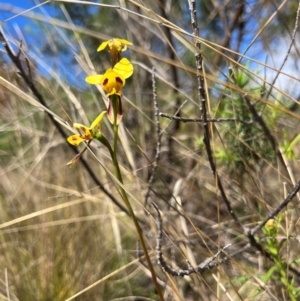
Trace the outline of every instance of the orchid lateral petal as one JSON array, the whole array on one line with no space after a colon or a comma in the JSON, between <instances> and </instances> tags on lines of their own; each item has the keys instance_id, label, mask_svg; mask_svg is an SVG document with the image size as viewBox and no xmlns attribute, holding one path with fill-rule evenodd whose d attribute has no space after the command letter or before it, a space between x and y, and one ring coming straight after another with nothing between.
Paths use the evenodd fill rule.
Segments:
<instances>
[{"instance_id":1,"label":"orchid lateral petal","mask_svg":"<svg viewBox=\"0 0 300 301\"><path fill-rule=\"evenodd\" d=\"M103 113L102 111L100 115L99 113L99 115L93 122L90 128L91 130L95 128L102 120L104 116L107 112L108 111L103 111Z\"/></svg>"},{"instance_id":2,"label":"orchid lateral petal","mask_svg":"<svg viewBox=\"0 0 300 301\"><path fill-rule=\"evenodd\" d=\"M85 80L87 82L90 84L100 84L100 83L102 79L103 75L99 74L95 75L87 76Z\"/></svg>"},{"instance_id":3,"label":"orchid lateral petal","mask_svg":"<svg viewBox=\"0 0 300 301\"><path fill-rule=\"evenodd\" d=\"M79 135L71 135L73 136L69 136L67 139L68 142L72 145L77 146L82 142L85 140L86 139L84 139Z\"/></svg>"},{"instance_id":4,"label":"orchid lateral petal","mask_svg":"<svg viewBox=\"0 0 300 301\"><path fill-rule=\"evenodd\" d=\"M98 48L97 51L99 52L105 49L106 49L106 48L108 45L109 41L104 41L106 42L102 42Z\"/></svg>"},{"instance_id":5,"label":"orchid lateral petal","mask_svg":"<svg viewBox=\"0 0 300 301\"><path fill-rule=\"evenodd\" d=\"M133 66L127 58L123 58L114 66L113 70L122 75L126 79L132 75L134 69Z\"/></svg>"}]
</instances>

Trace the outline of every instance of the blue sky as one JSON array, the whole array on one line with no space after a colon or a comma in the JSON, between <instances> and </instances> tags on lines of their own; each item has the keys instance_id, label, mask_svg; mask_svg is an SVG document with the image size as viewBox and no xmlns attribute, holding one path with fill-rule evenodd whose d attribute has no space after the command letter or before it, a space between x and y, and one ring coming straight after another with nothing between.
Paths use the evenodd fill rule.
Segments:
<instances>
[{"instance_id":1,"label":"blue sky","mask_svg":"<svg viewBox=\"0 0 300 301\"><path fill-rule=\"evenodd\" d=\"M12 29L14 25L18 24L21 28L31 23L30 19L22 16L14 16L17 15L13 12L10 12L2 8L9 8L10 5L13 9L13 7L17 7L25 10L33 7L36 6L35 2L31 0L1 0L1 2L2 10L0 6L0 19L4 26L10 29Z\"/></svg>"},{"instance_id":2,"label":"blue sky","mask_svg":"<svg viewBox=\"0 0 300 301\"><path fill-rule=\"evenodd\" d=\"M0 0L0 20L3 25L5 33L8 38L13 38L9 41L14 41L18 44L20 40L23 40L23 45L28 46L26 52L32 59L32 61L37 63L36 58L42 59L48 66L49 70L54 67L57 72L63 75L62 78L66 79L74 84L79 83L77 79L78 71L74 71L72 66L71 66L66 63L70 60L70 56L64 54L60 54L60 58L61 64L58 64L56 58L47 56L41 47L41 45L51 45L48 47L56 47L56 45L52 43L51 35L59 35L54 30L53 26L43 22L38 22L29 17L18 15L19 11L31 9L29 13L35 13L41 16L47 14L54 16L56 11L54 9L52 3L47 3L41 6L37 7L38 5L36 1L32 0ZM48 73L47 70L38 65L39 72L46 77ZM80 73L82 85L78 86L85 86L84 75ZM73 55L70 51L69 55Z\"/></svg>"},{"instance_id":3,"label":"blue sky","mask_svg":"<svg viewBox=\"0 0 300 301\"><path fill-rule=\"evenodd\" d=\"M26 39L30 39L30 34L25 34L29 29L31 34L34 33L38 34L39 30L34 21L30 18L23 16L22 13L19 16L19 10L24 11L28 10L29 8L31 12L41 12L39 7L35 7L38 5L34 0L0 0L1 5L0 6L0 20L4 28L4 30L7 35L12 37L18 41L21 39L25 39L25 42L30 42ZM51 4L46 4L41 7L51 13Z\"/></svg>"}]
</instances>

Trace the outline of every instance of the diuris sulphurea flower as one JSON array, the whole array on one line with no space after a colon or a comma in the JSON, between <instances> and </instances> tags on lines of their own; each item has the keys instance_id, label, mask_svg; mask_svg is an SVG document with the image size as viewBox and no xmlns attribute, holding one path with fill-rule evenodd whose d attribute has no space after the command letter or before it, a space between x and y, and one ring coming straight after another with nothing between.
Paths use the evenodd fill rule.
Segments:
<instances>
[{"instance_id":1,"label":"diuris sulphurea flower","mask_svg":"<svg viewBox=\"0 0 300 301\"><path fill-rule=\"evenodd\" d=\"M90 127L77 123L74 123L73 126L79 133L79 134L72 135L67 138L67 141L71 144L75 146L78 146L81 142L85 141L89 144L95 136L99 141L99 135L102 136L100 123L107 111L103 111L92 123ZM80 153L79 153L70 161L66 164L71 167L76 163L87 148L86 146Z\"/></svg>"},{"instance_id":2,"label":"diuris sulphurea flower","mask_svg":"<svg viewBox=\"0 0 300 301\"><path fill-rule=\"evenodd\" d=\"M94 138L95 130L96 126L98 129L98 133L101 133L101 129L100 122L102 121L103 117L106 113L106 111L103 111L93 122L90 127L77 123L74 123L72 127L78 130L79 134L72 135L67 138L67 141L71 144L75 146L78 146L81 142L85 141L89 141L93 139Z\"/></svg>"},{"instance_id":3,"label":"diuris sulphurea flower","mask_svg":"<svg viewBox=\"0 0 300 301\"><path fill-rule=\"evenodd\" d=\"M103 50L106 49L110 52L111 59L112 63L112 67L114 67L115 64L121 60L121 52L125 51L127 49L127 45L132 45L132 43L124 39L113 38L113 39L106 41L102 42L100 46L99 46L97 50L98 52Z\"/></svg>"},{"instance_id":4,"label":"diuris sulphurea flower","mask_svg":"<svg viewBox=\"0 0 300 301\"><path fill-rule=\"evenodd\" d=\"M86 77L86 82L93 84L100 84L105 92L107 92L107 96L114 94L121 96L120 90L124 87L126 79L132 75L134 69L131 63L126 58L122 58L113 68L109 68L104 74L93 75Z\"/></svg>"},{"instance_id":5,"label":"diuris sulphurea flower","mask_svg":"<svg viewBox=\"0 0 300 301\"><path fill-rule=\"evenodd\" d=\"M100 84L104 91L108 93L106 95L107 97L113 94L117 94L121 97L121 93L120 91L123 87L125 84L125 80L124 76L116 72L112 69L110 68L102 75L94 75L88 76L85 81L91 84Z\"/></svg>"},{"instance_id":6,"label":"diuris sulphurea flower","mask_svg":"<svg viewBox=\"0 0 300 301\"><path fill-rule=\"evenodd\" d=\"M109 120L113 125L115 120L117 125L121 120L123 115L122 110L121 96L122 96L121 90L125 84L125 80L131 76L134 69L131 63L126 58L122 58L113 68L109 68L104 74L87 76L86 82L93 84L100 84L105 92L108 93L105 95L109 98L107 111Z\"/></svg>"},{"instance_id":7,"label":"diuris sulphurea flower","mask_svg":"<svg viewBox=\"0 0 300 301\"><path fill-rule=\"evenodd\" d=\"M107 41L102 42L98 48L97 51L99 52L105 49L109 49L107 50L110 51L114 48L119 52L125 51L127 49L127 45L132 45L132 43L124 39L123 39L114 38Z\"/></svg>"}]
</instances>

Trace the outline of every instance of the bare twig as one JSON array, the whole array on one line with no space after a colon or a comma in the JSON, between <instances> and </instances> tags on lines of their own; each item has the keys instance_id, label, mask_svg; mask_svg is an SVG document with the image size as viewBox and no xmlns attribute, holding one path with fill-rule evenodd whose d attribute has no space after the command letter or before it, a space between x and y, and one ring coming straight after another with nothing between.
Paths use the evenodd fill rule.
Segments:
<instances>
[{"instance_id":1,"label":"bare twig","mask_svg":"<svg viewBox=\"0 0 300 301\"><path fill-rule=\"evenodd\" d=\"M167 118L173 120L178 120L185 123L190 122L203 122L203 119L201 118L189 118L181 117L160 112L159 115L159 116ZM247 124L252 124L253 122L253 120L245 121L242 120L237 118L208 118L207 121L209 123L228 122L239 122Z\"/></svg>"},{"instance_id":2,"label":"bare twig","mask_svg":"<svg viewBox=\"0 0 300 301\"><path fill-rule=\"evenodd\" d=\"M226 30L224 39L220 44L222 47L227 48L230 44L230 40L233 36L233 31L237 29L237 25L238 26L239 32L239 38L237 39L239 43L237 43L236 52L237 50L238 52L241 39L242 39L244 32L244 22L243 17L245 9L245 5L246 1L242 0L237 2L237 8L228 29ZM222 57L222 53L220 52L221 53L217 53L213 61L214 65L218 65ZM223 12L223 7L219 7L218 12L219 10L219 13ZM224 2L220 2L222 6L223 4L224 6ZM235 56L237 56L236 53Z\"/></svg>"},{"instance_id":3,"label":"bare twig","mask_svg":"<svg viewBox=\"0 0 300 301\"><path fill-rule=\"evenodd\" d=\"M173 83L176 89L174 90L175 102L175 110L177 110L176 116L180 116L180 111L178 111L178 107L180 106L180 99L178 91L179 87L180 88L178 75L178 71L175 65L171 63L170 67L170 71L172 78ZM168 27L164 27L164 31L166 36L168 45L167 49L168 55L171 61L176 61L176 53L172 35L171 33L171 29ZM169 143L169 147L171 152L172 144L172 137L174 133L178 130L180 126L180 122L175 122L171 130L168 143ZM164 0L159 0L159 6L161 14L161 15L165 20L170 21L167 19L169 19L167 15Z\"/></svg>"},{"instance_id":4,"label":"bare twig","mask_svg":"<svg viewBox=\"0 0 300 301\"><path fill-rule=\"evenodd\" d=\"M268 221L269 220L275 217L283 208L287 206L289 202L291 202L294 197L300 190L300 180L283 202L278 205L273 211L269 213L265 219L258 224L260 225L258 225L249 231L248 236L251 235L253 236L256 232L260 230Z\"/></svg>"},{"instance_id":5,"label":"bare twig","mask_svg":"<svg viewBox=\"0 0 300 301\"><path fill-rule=\"evenodd\" d=\"M242 224L239 220L232 208L230 203L227 197L216 168L215 162L214 160L210 142L210 132L208 120L207 115L207 100L205 82L203 75L203 59L200 51L201 45L199 39L195 39L195 47L200 50L195 54L197 71L198 91L201 114L202 123L204 131L204 143L210 166L216 180L217 186L220 192L222 198L226 206L229 213L236 223L244 230L244 228ZM196 14L195 0L189 0L189 6L191 17L191 21L193 32L194 37L199 37L199 35Z\"/></svg>"},{"instance_id":6,"label":"bare twig","mask_svg":"<svg viewBox=\"0 0 300 301\"><path fill-rule=\"evenodd\" d=\"M181 117L178 117L177 113L180 111L181 111L181 110L187 102L189 100L185 100L179 107L175 113L176 114L171 116L176 116L176 118L179 118ZM170 126L171 122L170 122L162 129L162 133L164 133L169 126Z\"/></svg>"},{"instance_id":7,"label":"bare twig","mask_svg":"<svg viewBox=\"0 0 300 301\"><path fill-rule=\"evenodd\" d=\"M180 112L180 107L181 101L180 96L178 91L180 87L178 74L178 70L174 64L170 64L170 69L169 71L172 83L175 87L174 92L174 101L175 111L174 115L180 117L181 113ZM174 143L173 138L175 134L180 128L180 121L174 120L170 125L168 134L167 139L167 147L168 145L167 154L167 158L171 164L172 163L172 159L174 155L174 151L175 149L173 145ZM163 27L163 30L167 44L166 51L167 55L172 62L176 62L177 60L176 58L177 56L175 48L175 45L173 41L173 38L170 27ZM166 2L168 1L163 0L159 0L158 2L161 16L163 20L168 22L169 18L166 11ZM171 173L166 179L167 182L171 182L172 178Z\"/></svg>"},{"instance_id":8,"label":"bare twig","mask_svg":"<svg viewBox=\"0 0 300 301\"><path fill-rule=\"evenodd\" d=\"M163 257L162 250L162 235L163 231L162 230L162 220L159 209L155 203L151 203L156 211L158 216L157 223L157 241L156 250L158 263L162 268L165 272L173 276L181 276L181 277L189 275L193 273L201 273L218 265L221 263L221 260L215 261L216 258L228 248L231 244L227 245L221 249L215 254L204 261L200 264L193 268L188 260L186 260L189 269L180 269L176 270L172 268L168 265ZM222 259L222 262L224 262L230 258L226 257L226 260Z\"/></svg>"},{"instance_id":9,"label":"bare twig","mask_svg":"<svg viewBox=\"0 0 300 301\"><path fill-rule=\"evenodd\" d=\"M153 67L152 76L152 86L153 98L153 102L155 117L156 130L157 138L156 150L155 159L152 165L151 175L148 181L148 187L147 191L145 195L144 206L146 207L148 202L149 194L150 196L151 187L152 183L153 183L157 168L160 157L161 140L162 134L159 119L159 112L157 100L156 90L155 71Z\"/></svg>"},{"instance_id":10,"label":"bare twig","mask_svg":"<svg viewBox=\"0 0 300 301\"><path fill-rule=\"evenodd\" d=\"M300 180L283 202L279 204L279 206L267 215L268 216L255 227L251 229L247 229L245 230L245 234L248 238L251 246L257 249L269 259L272 261L274 261L272 254L263 249L261 245L257 240L254 235L267 223L267 221L277 216L277 215L282 209L288 205L297 194L300 190ZM292 272L299 277L300 276L300 272L298 270L291 266L287 264L284 265L288 266L288 270Z\"/></svg>"}]
</instances>

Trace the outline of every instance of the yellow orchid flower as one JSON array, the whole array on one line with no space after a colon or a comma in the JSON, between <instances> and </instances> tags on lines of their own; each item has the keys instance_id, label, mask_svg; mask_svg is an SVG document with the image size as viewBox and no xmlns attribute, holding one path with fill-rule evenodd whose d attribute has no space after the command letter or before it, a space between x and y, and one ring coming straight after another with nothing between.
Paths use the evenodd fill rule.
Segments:
<instances>
[{"instance_id":1,"label":"yellow orchid flower","mask_svg":"<svg viewBox=\"0 0 300 301\"><path fill-rule=\"evenodd\" d=\"M131 76L133 72L134 69L132 65L127 58L123 58L116 64L114 68L109 68L102 76L101 74L93 75L86 77L86 82L90 83L91 84L100 84L105 91L107 92L107 96L114 94L121 96L121 92L120 91L123 87L125 84L125 79Z\"/></svg>"},{"instance_id":2,"label":"yellow orchid flower","mask_svg":"<svg viewBox=\"0 0 300 301\"><path fill-rule=\"evenodd\" d=\"M110 52L113 51L121 52L126 50L127 49L127 45L132 45L132 43L124 39L113 38L113 39L106 41L102 42L100 46L99 46L97 50L98 52L104 50L104 49L108 49Z\"/></svg>"},{"instance_id":3,"label":"yellow orchid flower","mask_svg":"<svg viewBox=\"0 0 300 301\"><path fill-rule=\"evenodd\" d=\"M77 131L78 129L79 134L72 135L67 138L67 141L71 144L75 146L78 146L81 142L85 141L89 142L90 141L94 138L95 130L96 126L101 134L101 130L100 123L102 121L103 117L106 113L106 111L103 111L93 122L90 127L88 127L78 123L74 123L73 126Z\"/></svg>"},{"instance_id":4,"label":"yellow orchid flower","mask_svg":"<svg viewBox=\"0 0 300 301\"><path fill-rule=\"evenodd\" d=\"M117 94L121 96L121 95L120 91L125 84L125 80L124 76L114 71L114 70L110 68L102 75L96 75L88 76L85 81L91 84L100 84L104 90L105 91L107 92L107 96L114 94Z\"/></svg>"},{"instance_id":5,"label":"yellow orchid flower","mask_svg":"<svg viewBox=\"0 0 300 301\"><path fill-rule=\"evenodd\" d=\"M132 45L132 43L124 39L119 39L115 38L104 42L98 47L97 51L101 51L105 49L106 49L110 52L112 67L114 67L121 59L121 52L126 50L127 49L127 45Z\"/></svg>"}]
</instances>

